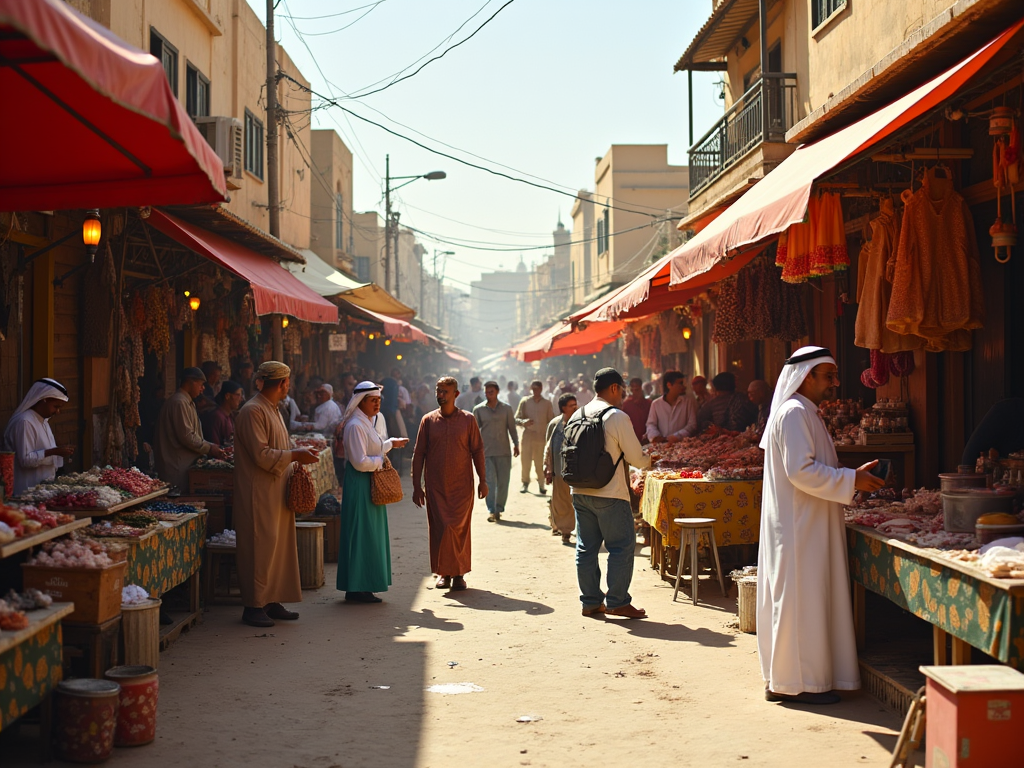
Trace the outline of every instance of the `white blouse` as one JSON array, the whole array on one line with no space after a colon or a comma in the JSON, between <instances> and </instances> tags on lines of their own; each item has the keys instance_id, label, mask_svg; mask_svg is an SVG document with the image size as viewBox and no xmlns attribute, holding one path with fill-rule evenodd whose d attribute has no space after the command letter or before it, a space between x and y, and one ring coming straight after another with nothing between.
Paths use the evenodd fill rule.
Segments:
<instances>
[{"instance_id":1,"label":"white blouse","mask_svg":"<svg viewBox=\"0 0 1024 768\"><path fill-rule=\"evenodd\" d=\"M381 469L384 455L392 449L392 442L388 437L384 416L378 413L372 421L357 407L345 424L343 435L346 460L358 471L371 472Z\"/></svg>"}]
</instances>

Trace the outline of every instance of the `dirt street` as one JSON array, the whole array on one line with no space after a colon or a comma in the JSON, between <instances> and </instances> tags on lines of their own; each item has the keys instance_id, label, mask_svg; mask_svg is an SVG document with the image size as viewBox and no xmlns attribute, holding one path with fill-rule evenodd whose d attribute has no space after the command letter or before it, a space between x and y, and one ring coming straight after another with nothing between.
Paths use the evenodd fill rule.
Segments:
<instances>
[{"instance_id":1,"label":"dirt street","mask_svg":"<svg viewBox=\"0 0 1024 768\"><path fill-rule=\"evenodd\" d=\"M638 545L632 592L635 604L648 610L650 619L631 621L581 617L572 550L548 532L546 499L534 493L520 494L516 461L508 509L501 525L488 524L483 501L475 509L473 564L468 591L447 593L431 588L425 516L407 499L389 510L395 583L381 605L347 605L334 587L334 566L328 566L326 587L306 593L300 621L260 631L240 624L240 607L214 607L202 623L161 656L161 698L157 741L148 747L115 750L111 766L227 766L307 768L494 766L846 766L887 764L900 719L866 694L846 694L841 705L816 709L765 703L754 638L733 628L735 598L722 599L716 584L701 582L702 604L671 600L672 586L659 580ZM482 690L456 696L426 691L427 686L470 682ZM543 719L519 723L523 716Z\"/></svg>"}]
</instances>

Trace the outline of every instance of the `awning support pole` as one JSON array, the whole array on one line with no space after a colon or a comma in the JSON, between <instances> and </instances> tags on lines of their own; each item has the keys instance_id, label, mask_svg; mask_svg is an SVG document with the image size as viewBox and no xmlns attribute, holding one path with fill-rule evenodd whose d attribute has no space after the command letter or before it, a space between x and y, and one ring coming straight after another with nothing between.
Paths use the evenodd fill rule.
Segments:
<instances>
[{"instance_id":1,"label":"awning support pole","mask_svg":"<svg viewBox=\"0 0 1024 768\"><path fill-rule=\"evenodd\" d=\"M767 37L767 17L766 0L759 0L760 56L761 88L762 132L762 142L767 142L769 137L769 95L767 86L768 80L766 76L768 64Z\"/></svg>"},{"instance_id":2,"label":"awning support pole","mask_svg":"<svg viewBox=\"0 0 1024 768\"><path fill-rule=\"evenodd\" d=\"M694 137L693 112L693 96L692 98L693 86L692 69L688 69L687 74L688 115L689 141L689 147L693 147Z\"/></svg>"}]
</instances>

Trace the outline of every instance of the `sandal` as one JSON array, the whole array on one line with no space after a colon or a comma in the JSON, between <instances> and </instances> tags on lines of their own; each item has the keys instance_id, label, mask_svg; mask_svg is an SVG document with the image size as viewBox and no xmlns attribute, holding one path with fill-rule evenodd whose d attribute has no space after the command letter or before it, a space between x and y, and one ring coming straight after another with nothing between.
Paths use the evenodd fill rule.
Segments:
<instances>
[{"instance_id":1,"label":"sandal","mask_svg":"<svg viewBox=\"0 0 1024 768\"><path fill-rule=\"evenodd\" d=\"M435 584L435 589L449 589L451 586L451 580L449 576L439 576Z\"/></svg>"},{"instance_id":2,"label":"sandal","mask_svg":"<svg viewBox=\"0 0 1024 768\"><path fill-rule=\"evenodd\" d=\"M624 617L630 619L641 619L647 617L646 610L634 607L631 603L614 609L606 609L606 614L614 616Z\"/></svg>"},{"instance_id":3,"label":"sandal","mask_svg":"<svg viewBox=\"0 0 1024 768\"><path fill-rule=\"evenodd\" d=\"M599 605L584 606L582 609L582 616L591 616L603 614L607 611L603 604L597 604Z\"/></svg>"},{"instance_id":4,"label":"sandal","mask_svg":"<svg viewBox=\"0 0 1024 768\"><path fill-rule=\"evenodd\" d=\"M462 576L455 576L452 580L452 591L462 591L468 588L467 584L465 580Z\"/></svg>"}]
</instances>

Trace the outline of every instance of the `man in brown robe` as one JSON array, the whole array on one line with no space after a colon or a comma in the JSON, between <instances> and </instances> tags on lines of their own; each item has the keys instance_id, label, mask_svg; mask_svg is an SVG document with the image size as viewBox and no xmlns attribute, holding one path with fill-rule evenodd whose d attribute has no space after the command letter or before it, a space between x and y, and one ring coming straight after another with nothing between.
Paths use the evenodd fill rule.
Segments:
<instances>
[{"instance_id":1,"label":"man in brown robe","mask_svg":"<svg viewBox=\"0 0 1024 768\"><path fill-rule=\"evenodd\" d=\"M467 588L463 576L471 570L471 520L474 503L473 490L473 466L478 476L477 497L483 499L487 497L485 458L483 442L474 416L457 408L458 384L452 377L444 377L437 381L435 397L440 408L425 415L420 423L413 459L413 502L420 507L426 504L428 520L431 569L438 577L436 588L462 590ZM425 479L426 491L421 483L421 478Z\"/></svg>"},{"instance_id":2,"label":"man in brown robe","mask_svg":"<svg viewBox=\"0 0 1024 768\"><path fill-rule=\"evenodd\" d=\"M236 556L243 607L243 623L259 627L275 626L274 620L296 620L300 614L283 608L282 602L302 602L294 516L287 506L287 490L293 462L312 465L320 459L313 449L293 449L277 404L288 394L290 369L282 363L270 361L262 364L255 375L263 385L242 407L236 419L235 445L234 520L237 535Z\"/></svg>"},{"instance_id":3,"label":"man in brown robe","mask_svg":"<svg viewBox=\"0 0 1024 768\"><path fill-rule=\"evenodd\" d=\"M155 450L157 472L160 479L179 488L184 492L188 491L188 469L199 456L208 454L214 458L224 458L223 450L204 439L199 416L194 401L202 393L207 379L199 368L191 367L183 370L179 387L175 394L166 400L160 411L156 425Z\"/></svg>"}]
</instances>

